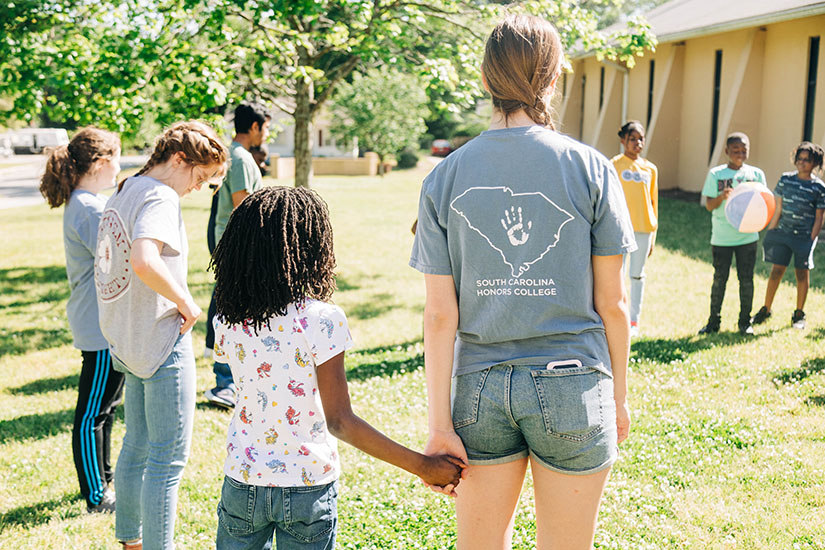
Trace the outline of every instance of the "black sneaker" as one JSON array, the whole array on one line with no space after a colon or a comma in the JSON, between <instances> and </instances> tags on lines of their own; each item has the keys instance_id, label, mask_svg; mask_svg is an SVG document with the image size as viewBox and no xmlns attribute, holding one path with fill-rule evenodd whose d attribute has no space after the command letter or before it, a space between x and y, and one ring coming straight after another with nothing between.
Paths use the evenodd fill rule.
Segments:
<instances>
[{"instance_id":1,"label":"black sneaker","mask_svg":"<svg viewBox=\"0 0 825 550\"><path fill-rule=\"evenodd\" d=\"M793 328L799 329L801 330L805 328L806 324L806 316L803 310L798 309L794 311L792 318L792 324Z\"/></svg>"},{"instance_id":2,"label":"black sneaker","mask_svg":"<svg viewBox=\"0 0 825 550\"><path fill-rule=\"evenodd\" d=\"M760 324L764 322L771 317L772 313L763 305L759 310L751 319L751 324L755 325Z\"/></svg>"},{"instance_id":3,"label":"black sneaker","mask_svg":"<svg viewBox=\"0 0 825 550\"><path fill-rule=\"evenodd\" d=\"M750 323L746 324L739 325L739 331L740 335L745 336L750 336L754 335L754 331L752 326Z\"/></svg>"},{"instance_id":4,"label":"black sneaker","mask_svg":"<svg viewBox=\"0 0 825 550\"><path fill-rule=\"evenodd\" d=\"M87 513L115 513L116 503L115 492L107 488L104 492L101 502L97 505L87 505Z\"/></svg>"},{"instance_id":5,"label":"black sneaker","mask_svg":"<svg viewBox=\"0 0 825 550\"><path fill-rule=\"evenodd\" d=\"M720 329L720 323L717 321L710 321L698 331L698 334L703 335L718 333Z\"/></svg>"}]
</instances>

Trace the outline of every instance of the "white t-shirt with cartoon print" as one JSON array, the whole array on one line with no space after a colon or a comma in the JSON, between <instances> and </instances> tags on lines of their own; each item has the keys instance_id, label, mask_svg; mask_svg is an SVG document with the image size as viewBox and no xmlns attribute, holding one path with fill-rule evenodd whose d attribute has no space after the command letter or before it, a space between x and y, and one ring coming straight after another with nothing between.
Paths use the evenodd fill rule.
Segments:
<instances>
[{"instance_id":1,"label":"white t-shirt with cartoon print","mask_svg":"<svg viewBox=\"0 0 825 550\"><path fill-rule=\"evenodd\" d=\"M317 385L317 367L353 345L345 314L338 306L314 300L307 300L304 304L290 304L285 315L271 318L268 327L264 326L257 332L244 325L226 325L215 317L215 361L229 363L236 387L237 401L227 434L227 455L223 473L237 481L252 485L285 487L308 486L331 483L339 477L340 467L337 451L337 440L329 433Z\"/></svg>"}]
</instances>

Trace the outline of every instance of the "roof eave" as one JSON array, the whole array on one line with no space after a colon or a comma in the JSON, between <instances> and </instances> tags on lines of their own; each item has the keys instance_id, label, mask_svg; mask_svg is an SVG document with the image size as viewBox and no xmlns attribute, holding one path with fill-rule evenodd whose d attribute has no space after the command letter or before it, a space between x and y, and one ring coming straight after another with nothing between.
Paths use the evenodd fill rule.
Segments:
<instances>
[{"instance_id":1,"label":"roof eave","mask_svg":"<svg viewBox=\"0 0 825 550\"><path fill-rule=\"evenodd\" d=\"M778 23L786 21L825 14L825 3L812 5L746 18L669 34L657 35L658 45L674 42L679 42L708 35L734 31L754 27ZM570 58L574 60L586 58L595 55L595 51L585 51L572 54Z\"/></svg>"}]
</instances>

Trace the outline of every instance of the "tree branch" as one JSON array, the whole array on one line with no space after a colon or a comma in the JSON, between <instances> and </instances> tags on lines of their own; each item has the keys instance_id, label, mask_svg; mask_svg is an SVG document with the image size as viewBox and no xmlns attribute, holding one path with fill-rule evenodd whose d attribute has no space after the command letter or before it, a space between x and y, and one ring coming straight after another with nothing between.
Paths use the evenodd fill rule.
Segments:
<instances>
[{"instance_id":1,"label":"tree branch","mask_svg":"<svg viewBox=\"0 0 825 550\"><path fill-rule=\"evenodd\" d=\"M333 75L328 79L326 86L311 105L310 112L314 114L318 110L322 107L324 103L328 100L336 85L339 81L350 73L358 64L360 60L360 56L353 56L344 63L340 65L329 74Z\"/></svg>"}]
</instances>

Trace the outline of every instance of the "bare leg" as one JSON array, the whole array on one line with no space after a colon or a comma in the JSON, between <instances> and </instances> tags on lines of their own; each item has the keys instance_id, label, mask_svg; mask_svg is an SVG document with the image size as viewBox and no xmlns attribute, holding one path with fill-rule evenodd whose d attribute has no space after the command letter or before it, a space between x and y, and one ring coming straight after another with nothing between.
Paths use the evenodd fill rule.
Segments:
<instances>
[{"instance_id":1,"label":"bare leg","mask_svg":"<svg viewBox=\"0 0 825 550\"><path fill-rule=\"evenodd\" d=\"M515 512L527 467L527 457L513 462L487 466L470 466L465 477L456 489L457 535L457 550L507 550L511 549Z\"/></svg>"},{"instance_id":2,"label":"bare leg","mask_svg":"<svg viewBox=\"0 0 825 550\"><path fill-rule=\"evenodd\" d=\"M796 308L803 311L806 300L809 287L809 270L804 268L797 268L795 271L797 283L797 304Z\"/></svg>"},{"instance_id":3,"label":"bare leg","mask_svg":"<svg viewBox=\"0 0 825 550\"><path fill-rule=\"evenodd\" d=\"M783 266L774 264L769 277L766 290L765 303L764 305L769 312L771 311L772 303L775 297L779 285L786 270L786 266Z\"/></svg>"},{"instance_id":4,"label":"bare leg","mask_svg":"<svg viewBox=\"0 0 825 550\"><path fill-rule=\"evenodd\" d=\"M566 550L590 550L592 547L600 502L610 469L587 475L566 475L548 469L531 458L531 467L534 482L536 506L537 546L539 550L561 549Z\"/></svg>"}]
</instances>

